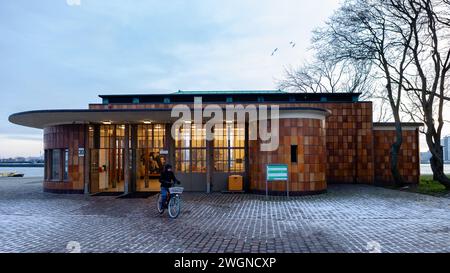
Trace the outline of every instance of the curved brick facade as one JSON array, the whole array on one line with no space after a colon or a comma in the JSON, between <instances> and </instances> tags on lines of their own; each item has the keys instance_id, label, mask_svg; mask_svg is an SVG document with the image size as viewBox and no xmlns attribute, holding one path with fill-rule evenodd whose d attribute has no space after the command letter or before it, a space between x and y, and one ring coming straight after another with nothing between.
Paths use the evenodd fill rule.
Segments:
<instances>
[{"instance_id":1,"label":"curved brick facade","mask_svg":"<svg viewBox=\"0 0 450 273\"><path fill-rule=\"evenodd\" d=\"M62 125L49 127L44 129L44 149L46 152L46 164L43 188L45 192L66 193L84 193L84 177L85 173L84 160L86 156L79 156L78 152L79 148L85 148L86 139L85 135L86 125ZM67 177L64 179L64 165L60 163L60 172L61 174L59 178L53 178L47 164L52 164L50 152L54 150L60 153L61 162L65 160L65 148L68 152Z\"/></svg>"},{"instance_id":2,"label":"curved brick facade","mask_svg":"<svg viewBox=\"0 0 450 273\"><path fill-rule=\"evenodd\" d=\"M260 151L260 143L257 141L250 141L249 147L250 163L250 191L257 193L265 193L266 168L266 164L288 164L289 172L289 189L291 194L295 195L319 193L326 191L327 187L326 178L326 135L325 120L309 118L289 118L280 120L280 144L278 150L269 152L264 152ZM268 190L270 195L286 195L286 182L281 181L279 182L269 182ZM297 145L297 162L292 164L291 160L291 145Z\"/></svg>"},{"instance_id":3,"label":"curved brick facade","mask_svg":"<svg viewBox=\"0 0 450 273\"><path fill-rule=\"evenodd\" d=\"M104 95L101 104L90 104L89 109L28 111L11 115L9 119L13 123L36 128L44 128L44 144L46 159L44 191L67 193L94 193L111 189L103 182L112 183L114 190L116 183L122 183L121 191L128 193L138 190L137 182L142 176L137 177L145 160L137 156L140 141L157 135L148 133L139 136L138 127L154 122L169 128L174 120L170 116L170 111L176 104L186 104L191 110L195 108L193 102L201 98L206 104L213 103L224 110L231 104L243 106L279 106L281 111L279 148L272 152L259 151L261 143L249 139L249 131L240 134L233 134L233 139L245 138L244 142L235 144L218 142L217 147L213 141L191 147L188 154L185 147L176 147L173 137L169 137L170 131L166 131L166 144L155 150L153 145L148 153L160 153L165 160L175 166L177 161L187 168L180 170L184 175L186 190L227 191L226 183L216 181L227 181L229 175L243 175L245 191L265 193L266 164L289 164L289 186L292 194L307 194L324 192L329 184L337 183L360 184L389 184L392 180L389 168L389 150L395 136L389 123L373 123L372 102L358 100L359 94L329 94L289 93L278 90L262 92L235 92L221 91L193 93L181 91L171 94L133 95ZM400 172L409 183L418 183L420 175L418 127L423 125L416 123L404 123L405 129L401 155ZM268 189L273 194L285 194L286 182L271 182ZM62 175L53 175L52 154L58 149L56 156L65 160L59 164ZM123 134L101 135L109 124L122 128ZM291 145L297 145L297 162L291 162ZM84 148L85 156L79 154L79 148ZM115 149L112 154L103 149ZM53 124L68 124L57 126Z\"/></svg>"}]
</instances>

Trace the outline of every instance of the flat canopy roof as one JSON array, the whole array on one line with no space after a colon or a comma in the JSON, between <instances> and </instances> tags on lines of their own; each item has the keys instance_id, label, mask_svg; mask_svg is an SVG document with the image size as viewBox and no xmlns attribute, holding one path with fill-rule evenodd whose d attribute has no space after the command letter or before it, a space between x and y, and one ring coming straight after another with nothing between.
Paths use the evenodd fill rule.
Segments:
<instances>
[{"instance_id":1,"label":"flat canopy roof","mask_svg":"<svg viewBox=\"0 0 450 273\"><path fill-rule=\"evenodd\" d=\"M373 125L373 129L376 130L394 130L396 129L395 124L394 122L374 122ZM401 122L402 130L414 130L420 127L423 127L424 125L423 123L411 122Z\"/></svg>"},{"instance_id":2,"label":"flat canopy roof","mask_svg":"<svg viewBox=\"0 0 450 273\"><path fill-rule=\"evenodd\" d=\"M78 124L101 123L106 121L110 121L114 124L127 123L143 123L144 121L161 122L172 122L178 120L180 117L171 117L171 109L111 109L105 110L83 109L67 109L63 110L41 110L16 113L9 116L9 122L24 126L41 129L51 126L69 124ZM313 116L325 116L329 114L328 110L310 107L285 107L280 109L280 114L287 113L298 113L307 114Z\"/></svg>"},{"instance_id":3,"label":"flat canopy roof","mask_svg":"<svg viewBox=\"0 0 450 273\"><path fill-rule=\"evenodd\" d=\"M375 127L388 127L395 126L395 123L393 122L374 122L373 125ZM423 123L413 122L401 122L402 126L419 127L424 126L424 124Z\"/></svg>"},{"instance_id":4,"label":"flat canopy roof","mask_svg":"<svg viewBox=\"0 0 450 273\"><path fill-rule=\"evenodd\" d=\"M219 91L186 91L180 90L174 93L158 94L121 94L99 95L103 100L103 104L119 103L179 103L192 103L195 97L202 97L203 101L208 102L237 103L235 102L324 102L351 102L358 101L360 93L303 93L287 92L280 90L241 90Z\"/></svg>"}]
</instances>

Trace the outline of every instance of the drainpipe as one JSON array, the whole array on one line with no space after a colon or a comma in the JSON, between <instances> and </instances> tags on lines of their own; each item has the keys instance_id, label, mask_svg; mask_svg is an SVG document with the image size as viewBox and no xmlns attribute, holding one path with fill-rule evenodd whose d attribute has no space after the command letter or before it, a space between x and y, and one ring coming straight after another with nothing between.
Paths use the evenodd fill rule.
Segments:
<instances>
[{"instance_id":1,"label":"drainpipe","mask_svg":"<svg viewBox=\"0 0 450 273\"><path fill-rule=\"evenodd\" d=\"M84 127L84 177L84 195L88 195L90 191L89 187L90 181L90 174L91 170L90 165L90 159L89 138L89 124L85 124Z\"/></svg>"},{"instance_id":2,"label":"drainpipe","mask_svg":"<svg viewBox=\"0 0 450 273\"><path fill-rule=\"evenodd\" d=\"M124 167L123 165L124 171L124 194L127 194L132 192L131 186L130 171L130 160L131 162L130 153L130 140L129 136L130 132L130 125L126 124L128 125L125 125L124 134L125 135L124 140Z\"/></svg>"},{"instance_id":3,"label":"drainpipe","mask_svg":"<svg viewBox=\"0 0 450 273\"><path fill-rule=\"evenodd\" d=\"M130 149L131 157L131 172L130 176L131 182L131 191L134 192L136 191L137 171L137 159L136 155L137 151L137 132L138 128L137 124L132 124L130 125L131 135L131 141L130 139L131 145Z\"/></svg>"},{"instance_id":4,"label":"drainpipe","mask_svg":"<svg viewBox=\"0 0 450 273\"><path fill-rule=\"evenodd\" d=\"M247 121L245 124L245 131L244 148L244 152L245 156L244 161L244 166L245 170L244 177L244 190L245 192L249 192L250 190L250 180L249 175L250 171L249 156L249 124Z\"/></svg>"},{"instance_id":5,"label":"drainpipe","mask_svg":"<svg viewBox=\"0 0 450 273\"><path fill-rule=\"evenodd\" d=\"M211 193L212 184L213 164L213 141L211 140L207 140L206 143L206 191L207 193Z\"/></svg>"},{"instance_id":6,"label":"drainpipe","mask_svg":"<svg viewBox=\"0 0 450 273\"><path fill-rule=\"evenodd\" d=\"M360 123L359 124L357 119L355 123L354 142L354 150L355 154L354 154L353 173L353 184L357 184L358 182L358 133L359 129L358 126ZM356 111L356 120L358 117L357 110L354 106L352 110ZM352 105L357 106L357 103L356 102Z\"/></svg>"}]
</instances>

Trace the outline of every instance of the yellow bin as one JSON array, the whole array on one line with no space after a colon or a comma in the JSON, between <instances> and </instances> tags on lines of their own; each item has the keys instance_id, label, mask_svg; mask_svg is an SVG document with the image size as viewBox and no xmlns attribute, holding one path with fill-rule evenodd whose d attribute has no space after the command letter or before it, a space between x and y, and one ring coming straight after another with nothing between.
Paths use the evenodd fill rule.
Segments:
<instances>
[{"instance_id":1,"label":"yellow bin","mask_svg":"<svg viewBox=\"0 0 450 273\"><path fill-rule=\"evenodd\" d=\"M230 175L228 179L228 191L243 191L243 177L240 175Z\"/></svg>"}]
</instances>

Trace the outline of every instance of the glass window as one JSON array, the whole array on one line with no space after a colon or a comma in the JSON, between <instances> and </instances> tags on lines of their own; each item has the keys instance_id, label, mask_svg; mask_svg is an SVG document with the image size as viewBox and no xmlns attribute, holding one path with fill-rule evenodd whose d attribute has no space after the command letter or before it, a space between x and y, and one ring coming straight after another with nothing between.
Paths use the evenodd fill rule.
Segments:
<instances>
[{"instance_id":1,"label":"glass window","mask_svg":"<svg viewBox=\"0 0 450 273\"><path fill-rule=\"evenodd\" d=\"M186 124L181 127L175 136L175 167L177 171L182 172L198 172L202 173L206 172L206 131L204 127L199 128L194 124Z\"/></svg>"},{"instance_id":2,"label":"glass window","mask_svg":"<svg viewBox=\"0 0 450 273\"><path fill-rule=\"evenodd\" d=\"M51 179L54 180L60 180L61 178L61 173L60 169L61 165L61 154L59 149L53 149L51 153Z\"/></svg>"},{"instance_id":3,"label":"glass window","mask_svg":"<svg viewBox=\"0 0 450 273\"><path fill-rule=\"evenodd\" d=\"M177 171L182 172L190 172L190 156L189 149L176 149L175 156L176 166L175 166Z\"/></svg>"},{"instance_id":4,"label":"glass window","mask_svg":"<svg viewBox=\"0 0 450 273\"><path fill-rule=\"evenodd\" d=\"M160 155L162 149L166 149L166 124L141 124L137 126L137 142L136 159L137 178L138 176L137 185L137 190L149 189L151 183L157 181L158 177L161 172L166 161L166 155Z\"/></svg>"},{"instance_id":5,"label":"glass window","mask_svg":"<svg viewBox=\"0 0 450 273\"><path fill-rule=\"evenodd\" d=\"M153 141L153 148L157 148L160 149L164 148L165 144L165 126L162 124L155 124L153 130L153 136L154 134Z\"/></svg>"},{"instance_id":6,"label":"glass window","mask_svg":"<svg viewBox=\"0 0 450 273\"><path fill-rule=\"evenodd\" d=\"M138 148L146 148L150 147L149 140L150 139L152 139L152 129L151 125L140 125L138 126L137 139L137 144Z\"/></svg>"},{"instance_id":7,"label":"glass window","mask_svg":"<svg viewBox=\"0 0 450 273\"><path fill-rule=\"evenodd\" d=\"M148 148L163 149L165 146L165 142L166 138L165 133L165 124L148 124L144 125L138 125L138 148Z\"/></svg>"},{"instance_id":8,"label":"glass window","mask_svg":"<svg viewBox=\"0 0 450 273\"><path fill-rule=\"evenodd\" d=\"M89 136L87 137L89 137L88 141L89 145L89 148L93 149L97 147L95 147L96 141L96 135L95 128L93 126L89 126L89 134L88 132Z\"/></svg>"},{"instance_id":9,"label":"glass window","mask_svg":"<svg viewBox=\"0 0 450 273\"><path fill-rule=\"evenodd\" d=\"M298 147L297 145L291 145L291 163L297 163L297 159Z\"/></svg>"},{"instance_id":10,"label":"glass window","mask_svg":"<svg viewBox=\"0 0 450 273\"><path fill-rule=\"evenodd\" d=\"M125 125L117 125L115 129L115 148L124 148L125 146Z\"/></svg>"},{"instance_id":11,"label":"glass window","mask_svg":"<svg viewBox=\"0 0 450 273\"><path fill-rule=\"evenodd\" d=\"M48 180L49 176L48 174L49 172L49 150L45 150L44 153L44 165L45 163L44 170L44 180Z\"/></svg>"},{"instance_id":12,"label":"glass window","mask_svg":"<svg viewBox=\"0 0 450 273\"><path fill-rule=\"evenodd\" d=\"M100 128L100 148L112 148L113 139L114 135L114 126L116 125L101 125Z\"/></svg>"},{"instance_id":13,"label":"glass window","mask_svg":"<svg viewBox=\"0 0 450 273\"><path fill-rule=\"evenodd\" d=\"M123 190L124 173L125 166L124 162L125 160L124 156L125 146L125 132L126 126L122 124L123 125L100 125L100 147L99 153L100 157L99 164L101 168L100 175L102 182L102 187L119 191Z\"/></svg>"},{"instance_id":14,"label":"glass window","mask_svg":"<svg viewBox=\"0 0 450 273\"><path fill-rule=\"evenodd\" d=\"M229 170L229 158L228 154L229 150L226 148L215 148L214 151L214 161L215 171L220 172L228 172Z\"/></svg>"},{"instance_id":15,"label":"glass window","mask_svg":"<svg viewBox=\"0 0 450 273\"><path fill-rule=\"evenodd\" d=\"M68 171L69 161L69 149L65 149L64 152L64 169L63 167L64 173L64 180L68 180L68 176L69 170Z\"/></svg>"},{"instance_id":16,"label":"glass window","mask_svg":"<svg viewBox=\"0 0 450 273\"><path fill-rule=\"evenodd\" d=\"M215 171L220 172L245 172L245 128L236 124L227 123L221 128L215 128L214 133L214 165Z\"/></svg>"}]
</instances>

